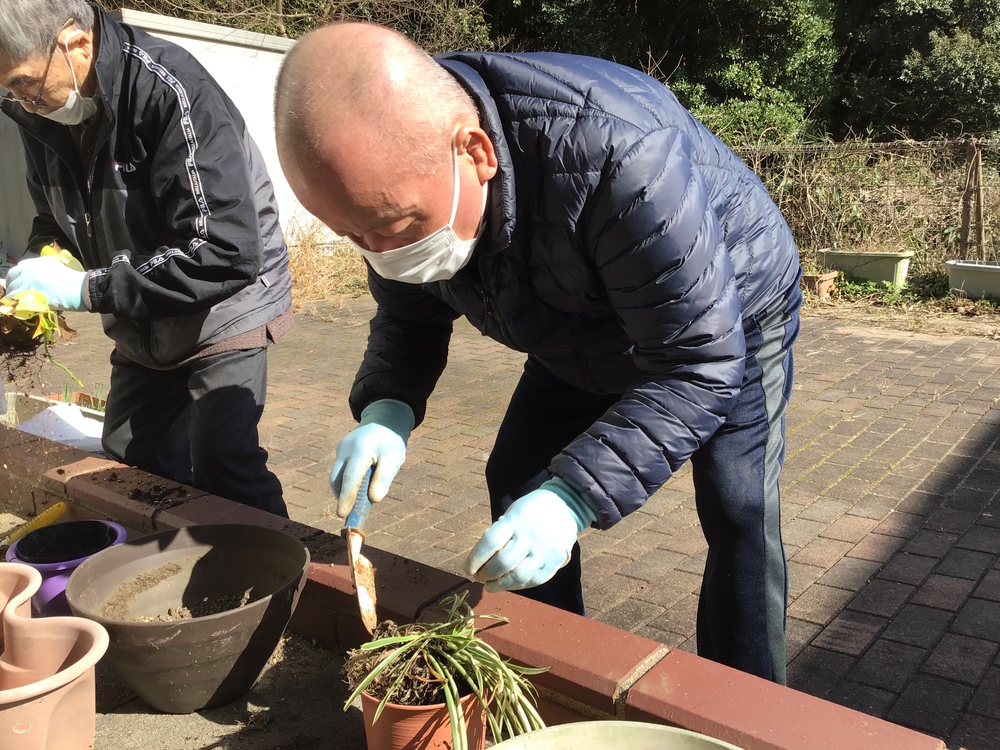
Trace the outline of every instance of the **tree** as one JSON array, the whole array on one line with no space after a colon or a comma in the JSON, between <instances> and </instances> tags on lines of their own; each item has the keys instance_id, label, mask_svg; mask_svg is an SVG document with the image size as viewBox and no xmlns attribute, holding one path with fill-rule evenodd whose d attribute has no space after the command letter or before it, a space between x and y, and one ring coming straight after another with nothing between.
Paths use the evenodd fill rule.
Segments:
<instances>
[{"instance_id":1,"label":"tree","mask_svg":"<svg viewBox=\"0 0 1000 750\"><path fill-rule=\"evenodd\" d=\"M808 114L823 102L832 85L832 67L838 56L832 42L834 7L830 0L591 0L486 0L484 7L495 35L510 35L513 48L570 52L607 58L638 68L665 80L696 114L712 121L718 129L734 135L746 131L788 138L802 130Z\"/></svg>"},{"instance_id":2,"label":"tree","mask_svg":"<svg viewBox=\"0 0 1000 750\"><path fill-rule=\"evenodd\" d=\"M903 60L902 80L908 87L908 95L901 100L897 115L900 127L921 138L941 134L975 133L988 134L1000 130L1000 25L995 25L978 38L960 29L948 34L935 31L930 33L930 50L926 54L915 50Z\"/></svg>"},{"instance_id":3,"label":"tree","mask_svg":"<svg viewBox=\"0 0 1000 750\"><path fill-rule=\"evenodd\" d=\"M836 27L836 37L843 51L835 68L839 90L830 107L832 122L843 123L838 132L865 131L888 138L902 131L913 136L952 135L969 131L988 132L1000 130L997 92L1000 81L1000 0L845 0Z\"/></svg>"},{"instance_id":4,"label":"tree","mask_svg":"<svg viewBox=\"0 0 1000 750\"><path fill-rule=\"evenodd\" d=\"M1000 134L1000 0L430 0L255 0L130 0L128 7L295 38L329 21L346 19L376 21L404 32L431 53L455 49L571 52L606 58L643 70L666 82L699 118L730 142L787 141L810 135L842 137L853 132L880 138L949 136L963 133ZM125 0L103 0L111 9Z\"/></svg>"},{"instance_id":5,"label":"tree","mask_svg":"<svg viewBox=\"0 0 1000 750\"><path fill-rule=\"evenodd\" d=\"M800 136L814 126L810 119L823 113L833 87L832 67L837 57L833 41L834 6L825 0L708 0L690 6L690 14L674 31L674 36L662 53L666 69L674 71L669 83L701 119L728 140L786 140Z\"/></svg>"}]
</instances>

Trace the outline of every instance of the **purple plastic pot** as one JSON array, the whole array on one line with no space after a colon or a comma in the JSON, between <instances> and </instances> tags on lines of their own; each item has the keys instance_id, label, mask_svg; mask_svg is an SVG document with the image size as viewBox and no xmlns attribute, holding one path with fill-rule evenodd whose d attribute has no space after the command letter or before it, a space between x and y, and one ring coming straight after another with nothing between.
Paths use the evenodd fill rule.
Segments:
<instances>
[{"instance_id":1,"label":"purple plastic pot","mask_svg":"<svg viewBox=\"0 0 1000 750\"><path fill-rule=\"evenodd\" d=\"M43 577L39 590L32 596L33 611L39 616L68 616L72 614L66 599L65 588L72 572L89 557L102 550L125 541L128 534L124 527L112 521L93 519L58 523L34 530L13 544L6 553L6 562L25 564L38 570Z\"/></svg>"}]
</instances>

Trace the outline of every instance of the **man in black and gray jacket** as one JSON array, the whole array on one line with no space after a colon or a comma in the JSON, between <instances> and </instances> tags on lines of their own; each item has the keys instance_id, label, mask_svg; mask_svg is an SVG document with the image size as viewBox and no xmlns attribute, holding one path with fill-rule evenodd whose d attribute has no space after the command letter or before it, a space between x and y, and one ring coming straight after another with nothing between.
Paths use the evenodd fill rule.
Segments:
<instances>
[{"instance_id":1,"label":"man in black and gray jacket","mask_svg":"<svg viewBox=\"0 0 1000 750\"><path fill-rule=\"evenodd\" d=\"M233 102L200 64L184 49L115 20L82 0L4 0L0 5L0 86L9 91L0 107L20 128L27 161L27 183L37 209L26 254L7 275L7 294L32 289L43 292L54 309L100 312L105 332L114 342L103 442L107 455L128 464L279 515L287 515L279 480L267 467L257 428L265 400L267 347L292 326L291 279L272 186L262 158ZM83 267L52 254L38 255L45 244L67 249Z\"/></svg>"}]
</instances>

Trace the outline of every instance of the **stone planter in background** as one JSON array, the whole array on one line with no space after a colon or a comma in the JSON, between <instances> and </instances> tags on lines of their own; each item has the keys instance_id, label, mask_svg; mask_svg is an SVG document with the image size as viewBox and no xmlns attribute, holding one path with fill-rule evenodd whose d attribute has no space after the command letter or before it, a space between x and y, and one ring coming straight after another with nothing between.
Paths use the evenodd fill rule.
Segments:
<instances>
[{"instance_id":1,"label":"stone planter in background","mask_svg":"<svg viewBox=\"0 0 1000 750\"><path fill-rule=\"evenodd\" d=\"M1000 265L983 261L961 260L950 260L945 262L949 279L949 286L952 291L972 299L978 299L986 297L1000 298Z\"/></svg>"},{"instance_id":2,"label":"stone planter in background","mask_svg":"<svg viewBox=\"0 0 1000 750\"><path fill-rule=\"evenodd\" d=\"M818 263L826 267L844 272L847 276L875 282L887 282L898 288L905 284L910 260L915 252L911 250L895 252L875 252L818 250Z\"/></svg>"}]
</instances>

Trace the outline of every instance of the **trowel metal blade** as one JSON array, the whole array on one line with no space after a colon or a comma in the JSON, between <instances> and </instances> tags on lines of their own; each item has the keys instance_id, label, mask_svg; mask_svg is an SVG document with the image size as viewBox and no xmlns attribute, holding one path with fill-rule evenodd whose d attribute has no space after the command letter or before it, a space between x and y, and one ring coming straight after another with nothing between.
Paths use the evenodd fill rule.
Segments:
<instances>
[{"instance_id":1,"label":"trowel metal blade","mask_svg":"<svg viewBox=\"0 0 1000 750\"><path fill-rule=\"evenodd\" d=\"M353 507L344 524L342 531L347 541L349 562L362 620L369 633L373 633L377 623L376 608L376 593L373 567L368 559L361 554L361 548L365 538L363 527L373 506L369 496L369 486L373 472L370 468L362 478Z\"/></svg>"},{"instance_id":2,"label":"trowel metal blade","mask_svg":"<svg viewBox=\"0 0 1000 750\"><path fill-rule=\"evenodd\" d=\"M355 529L347 529L348 556L362 620L365 627L369 633L373 633L377 623L376 606L376 591L373 566L369 560L360 553L364 538L364 533Z\"/></svg>"}]
</instances>

